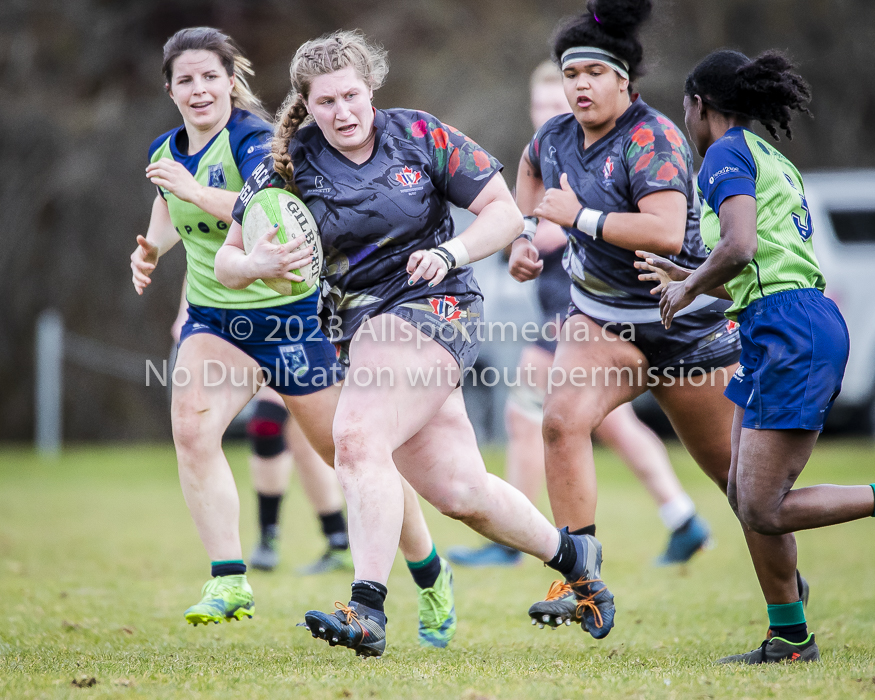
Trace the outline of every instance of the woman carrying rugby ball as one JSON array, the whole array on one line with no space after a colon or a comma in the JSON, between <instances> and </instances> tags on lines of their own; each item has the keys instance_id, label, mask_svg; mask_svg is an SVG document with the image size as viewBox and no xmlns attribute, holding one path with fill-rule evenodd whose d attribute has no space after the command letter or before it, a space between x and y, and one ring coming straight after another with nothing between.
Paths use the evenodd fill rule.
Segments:
<instances>
[{"instance_id":1,"label":"woman carrying rugby ball","mask_svg":"<svg viewBox=\"0 0 875 700\"><path fill-rule=\"evenodd\" d=\"M467 263L501 250L522 231L522 219L500 173L501 165L470 139L426 113L407 109L374 110L371 99L387 73L386 55L358 33L341 31L301 45L291 64L292 89L278 120L272 155L265 160L265 171L250 178L252 192L270 186L296 189L317 220L325 256L325 314L350 366L334 419L335 465L348 505L351 548L356 571L350 603L333 614L311 611L304 618L313 635L366 655L380 656L385 648L384 600L404 511L401 474L441 512L461 520L489 538L531 554L573 579L593 575L591 539L557 532L520 491L486 472L458 385L464 369L472 367L479 348L477 323L482 322L482 297ZM235 223L216 259L217 279L236 290L278 273L268 265L257 266L243 251L241 228ZM449 203L470 209L478 217L464 233L455 238ZM450 611L435 610L448 631L455 626ZM245 204L243 194L233 216L240 222ZM439 579L449 580L449 568L442 564Z\"/></svg>"},{"instance_id":2,"label":"woman carrying rugby ball","mask_svg":"<svg viewBox=\"0 0 875 700\"><path fill-rule=\"evenodd\" d=\"M239 499L234 480L220 442L227 426L258 389L267 370L272 388L279 392L312 445L328 463L333 463L332 419L339 394L337 382L342 375L334 349L317 326L316 313L318 295L311 290L296 297L282 296L259 281L244 290L232 291L217 282L213 261L225 238L238 192L261 160L272 129L259 115L264 112L244 81L250 65L224 33L203 27L178 31L165 45L163 67L168 92L183 116L183 125L153 141L147 175L158 188L146 237L138 236L138 247L131 257L134 288L142 295L160 257L181 239L186 247L188 318L181 332L172 393L172 424L183 494L212 563L212 579L204 586L202 600L184 613L187 621L194 624L252 617L254 609L253 594L246 578L239 533ZM415 495L405 483L403 552L408 562L419 562L435 551ZM274 246L265 235L250 256L271 270L269 276L301 281L287 270L299 268L310 255L308 250L292 252L297 244ZM278 321L301 341L285 343L269 339ZM427 619L420 622L421 638L429 644L431 628ZM441 601L452 608L452 591L448 589ZM432 609L427 600L419 607Z\"/></svg>"}]
</instances>

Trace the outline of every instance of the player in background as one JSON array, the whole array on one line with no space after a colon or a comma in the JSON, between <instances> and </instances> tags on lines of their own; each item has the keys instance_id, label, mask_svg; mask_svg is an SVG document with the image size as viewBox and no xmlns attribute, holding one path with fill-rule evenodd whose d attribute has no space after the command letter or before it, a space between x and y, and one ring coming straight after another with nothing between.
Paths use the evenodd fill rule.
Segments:
<instances>
[{"instance_id":1,"label":"player in background","mask_svg":"<svg viewBox=\"0 0 875 700\"><path fill-rule=\"evenodd\" d=\"M296 298L280 295L259 281L245 290L230 291L216 280L214 268L216 252L223 244L239 189L262 157L272 129L260 116L262 109L244 79L252 70L228 36L212 28L181 29L165 44L162 70L169 94L180 111L184 124L153 141L146 175L158 188L146 237L137 236L138 247L131 256L134 288L142 295L161 256L182 239L186 248L188 319L183 327L174 373L171 414L182 492L211 561L211 579L203 586L202 601L186 610L185 619L194 624L252 617L254 598L246 578L239 533L239 495L220 443L226 427L258 390L265 370L312 446L328 464L335 460L331 429L343 373L337 362L335 349L319 329L317 318L318 294L308 293ZM402 483L404 505L400 547L415 578L422 562L436 552L415 494L407 481ZM295 244L272 246L267 233L256 247L251 260L272 260L271 276L302 281L289 271L310 257L308 249L294 252ZM420 589L420 641L426 645L446 645L446 636L429 615L437 597L440 605L452 609L452 587L427 595ZM280 343L268 341L278 322L303 342L283 351Z\"/></svg>"},{"instance_id":2,"label":"player in background","mask_svg":"<svg viewBox=\"0 0 875 700\"><path fill-rule=\"evenodd\" d=\"M793 532L875 516L875 485L845 486L826 485L792 488L805 466L840 388L849 351L849 334L836 304L823 295L826 284L814 254L812 224L799 171L777 149L750 129L758 120L777 141L779 128L791 137L790 123L793 110L807 113L811 90L784 56L772 50L753 60L736 51L721 50L708 55L687 77L684 92L685 123L691 140L704 160L697 179L702 201L702 236L710 254L694 272L642 250L642 279L659 282L661 316L667 330L674 327L675 319L703 293L718 294L733 301L725 315L740 322L741 364L725 392L734 405L729 499L743 525L761 535L785 537L789 546L775 551L771 566L781 584L764 589L770 623L766 639L755 651L723 658L719 662L756 664L820 659L813 633L808 632L803 606L795 586L796 550Z\"/></svg>"},{"instance_id":3,"label":"player in background","mask_svg":"<svg viewBox=\"0 0 875 700\"><path fill-rule=\"evenodd\" d=\"M269 186L296 188L318 223L324 252L324 318L350 365L334 419L335 465L346 498L355 575L350 602L333 614L310 610L304 618L313 636L372 657L382 655L386 645L384 601L404 508L400 476L404 475L427 501L488 537L531 554L570 578L598 578L599 555L595 539L557 531L520 492L485 470L458 385L466 368L472 367L479 348L482 299L468 264L502 249L522 230L522 219L500 174L501 165L469 138L424 112L404 109L373 109L372 96L384 81L388 67L385 52L367 42L359 32L338 32L305 43L298 49L290 67L292 88L278 119L272 154L248 181L233 215L238 223L251 193ZM241 227L235 222L215 260L218 279L238 290L280 272L244 254ZM449 204L469 209L477 218L464 233L455 238ZM434 557L438 587L451 580L450 568ZM437 617L455 630L454 616L436 608Z\"/></svg>"},{"instance_id":4,"label":"player in background","mask_svg":"<svg viewBox=\"0 0 875 700\"><path fill-rule=\"evenodd\" d=\"M538 303L541 314L541 336L522 350L519 368L532 367L536 386L520 383L511 387L505 411L508 440L506 451L506 479L535 503L544 481L544 445L542 435L543 403L547 388L547 377L556 349L556 325L564 318L570 303L569 278L562 266L562 257L568 239L560 226L544 218L538 224L533 241L543 267L535 283ZM710 539L707 523L697 514L692 500L682 487L670 463L666 449L657 436L637 418L631 404L622 404L607 415L593 433L594 437L611 449L626 463L657 503L660 517L670 533L668 545L656 563L662 565L685 563ZM536 68L530 79L530 114L535 132L550 118L571 112L562 85L562 73L552 61L546 61ZM448 550L447 556L453 563L470 566L515 565L521 561L522 553L498 543L489 543L479 548L458 547Z\"/></svg>"},{"instance_id":5,"label":"player in background","mask_svg":"<svg viewBox=\"0 0 875 700\"><path fill-rule=\"evenodd\" d=\"M650 250L688 268L698 267L707 257L700 235L690 148L674 123L645 103L630 87L642 70L643 49L636 34L652 10L651 0L590 0L583 15L562 25L554 37L554 57L563 71L563 85L573 113L548 120L522 155L517 184L517 203L525 215L547 218L563 227L570 237L566 268L571 276L572 305L561 331L553 368L558 383L545 399L543 428L548 492L556 523L578 533L594 533L597 489L591 442L592 432L613 409L650 389L669 419L679 438L705 473L725 492L730 471L733 406L722 394L737 366L740 349L736 325L723 316L729 302L704 295L680 312L669 331L662 326L659 307L646 282L637 279L635 250ZM575 599L590 599L593 586L569 580L556 583L546 598L529 609L534 622L553 624L553 618L589 620L589 607L577 614ZM775 568L784 548L795 546L790 535L762 535L742 526L762 588L785 585L784 572ZM512 274L523 281L538 275L537 249L523 237L514 243L510 262ZM609 595L598 593L594 602L614 610Z\"/></svg>"},{"instance_id":6,"label":"player in background","mask_svg":"<svg viewBox=\"0 0 875 700\"><path fill-rule=\"evenodd\" d=\"M325 553L313 563L296 569L300 575L314 575L342 569L352 569L341 490L333 469L319 456L306 439L296 421L290 416L280 394L265 385L254 398L254 409L246 427L251 449L249 463L252 482L256 492L258 509L259 541L250 556L249 567L270 572L279 564L279 513L291 473L296 465L302 488L319 521L328 545ZM171 328L171 335L178 345L183 326L189 317L184 283L178 315Z\"/></svg>"}]
</instances>

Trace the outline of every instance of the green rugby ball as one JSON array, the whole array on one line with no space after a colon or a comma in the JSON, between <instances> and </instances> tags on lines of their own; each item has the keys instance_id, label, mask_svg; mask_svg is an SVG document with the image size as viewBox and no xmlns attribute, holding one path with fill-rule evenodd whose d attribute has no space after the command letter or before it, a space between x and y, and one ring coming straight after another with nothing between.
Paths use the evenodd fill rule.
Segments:
<instances>
[{"instance_id":1,"label":"green rugby ball","mask_svg":"<svg viewBox=\"0 0 875 700\"><path fill-rule=\"evenodd\" d=\"M249 254L260 238L273 229L274 225L278 224L276 242L284 244L296 238L301 243L296 249L307 246L313 246L312 262L304 268L291 270L305 279L301 282L295 282L282 278L273 278L263 279L265 284L278 293L289 296L298 296L306 293L319 285L323 259L320 236L314 219L310 211L299 198L285 190L277 188L266 188L254 194L245 208L242 224L242 233L245 252Z\"/></svg>"}]
</instances>

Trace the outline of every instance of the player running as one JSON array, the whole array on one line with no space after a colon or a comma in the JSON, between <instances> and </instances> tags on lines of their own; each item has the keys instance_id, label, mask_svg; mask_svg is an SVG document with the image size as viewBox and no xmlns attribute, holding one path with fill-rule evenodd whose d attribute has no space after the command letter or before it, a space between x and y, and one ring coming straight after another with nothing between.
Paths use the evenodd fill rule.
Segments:
<instances>
[{"instance_id":1,"label":"player running","mask_svg":"<svg viewBox=\"0 0 875 700\"><path fill-rule=\"evenodd\" d=\"M251 617L254 611L253 592L246 579L239 534L239 495L220 443L226 427L260 387L258 379L265 371L310 442L326 462L333 463L334 451L331 429L343 372L336 360L336 352L316 323L318 294L284 297L258 281L244 290L231 291L216 281L214 258L224 239L238 193L264 155L264 144L270 137L271 127L259 117L262 108L245 83L250 64L223 33L209 27L180 30L165 44L163 67L167 90L182 115L184 125L158 138L152 145L147 175L158 188L146 237L137 236L138 246L131 258L134 288L142 295L159 258L182 238L186 249L188 320L183 327L174 373L171 414L181 484L185 499L210 558L212 579L203 586L202 600L184 613L188 622L195 624ZM446 629L450 617L454 631L455 614L436 622L433 610L454 610L450 583L438 588L422 587L423 560L439 562L415 493L404 481L401 548L420 590L420 642L443 647L451 636ZM273 256L294 270L309 252L292 253L293 246L272 246L265 237L252 256L253 261ZM293 346L267 341L278 321L301 341ZM301 280L286 271L269 275Z\"/></svg>"},{"instance_id":2,"label":"player running","mask_svg":"<svg viewBox=\"0 0 875 700\"><path fill-rule=\"evenodd\" d=\"M478 352L482 299L467 262L488 256L507 245L522 229L522 219L499 172L502 166L469 138L427 113L407 109L374 110L371 95L386 79L386 53L368 43L360 33L342 31L302 44L290 65L292 88L278 121L272 155L247 183L234 214L238 222L253 191L269 186L296 188L317 222L325 255L325 317L350 366L334 419L335 465L348 504L350 541L356 571L350 602L333 614L309 610L304 619L313 635L365 655L380 656L386 647L384 601L404 510L400 473L441 512L461 520L489 538L530 553L571 579L598 578L599 556L594 538L556 531L520 492L486 471L462 399L459 375L473 364ZM241 228L235 223L215 261L218 278L232 288L245 288L259 278L275 276L289 267L272 268L243 253ZM464 233L455 238L449 204L470 209L478 217Z\"/></svg>"},{"instance_id":3,"label":"player running","mask_svg":"<svg viewBox=\"0 0 875 700\"><path fill-rule=\"evenodd\" d=\"M505 411L508 440L506 451L506 479L535 503L544 479L544 446L541 430L548 375L556 348L556 323L565 317L570 302L569 279L561 263L567 240L561 227L544 218L538 224L533 242L543 266L535 284L541 319L541 334L535 342L523 349L519 364L520 368L533 367L533 385L519 383L510 389ZM622 404L609 413L592 434L622 458L657 503L660 517L670 533L667 547L657 560L658 565L685 563L708 542L710 532L706 522L697 515L693 501L684 490L672 468L666 449L657 436L637 418L631 404ZM530 80L530 115L536 132L549 118L571 112L562 85L562 72L548 60L537 67ZM456 547L447 551L447 557L455 564L470 566L510 566L521 562L522 553L494 542L477 548Z\"/></svg>"},{"instance_id":4,"label":"player running","mask_svg":"<svg viewBox=\"0 0 875 700\"><path fill-rule=\"evenodd\" d=\"M548 491L556 523L578 534L595 532L596 482L590 435L612 409L651 389L686 448L706 474L726 491L731 459L732 404L722 395L740 356L737 328L723 317L728 302L704 295L681 311L668 331L662 326L659 308L646 282L637 279L634 250L652 250L688 268L696 268L707 257L700 237L692 175L692 153L676 126L630 90L630 83L640 74L643 52L636 31L651 12L651 0L592 1L583 15L560 28L554 43L554 56L563 71L565 91L573 114L554 118L543 126L522 156L516 198L524 214L544 217L562 226L570 236L566 264L571 280L572 304L560 336L552 373L555 384L545 400L544 421ZM743 528L762 588L803 585L794 574L774 569L783 548L794 547L791 535L765 536ZM569 580L555 583L546 600L531 607L532 621L555 625L557 620L580 619L575 600L592 596L592 585ZM520 279L529 279L539 272L535 247L523 238L514 243L510 267ZM614 612L610 594L600 592L595 599L600 608ZM592 633L586 607L582 614L584 626ZM610 626L602 625L595 636L607 635Z\"/></svg>"},{"instance_id":5,"label":"player running","mask_svg":"<svg viewBox=\"0 0 875 700\"><path fill-rule=\"evenodd\" d=\"M684 93L685 122L690 138L704 159L697 181L702 201L702 236L711 254L695 272L643 251L642 279L659 281L661 317L667 329L674 329L676 319L704 293L720 294L733 302L726 315L740 324L741 364L724 393L735 404L729 498L742 524L761 535L792 537L792 532L846 522L875 515L875 485L847 486L823 485L792 489L808 460L841 385L849 350L849 335L836 303L824 296L825 283L813 250L811 221L800 173L780 152L750 130L753 121L760 121L776 140L778 127L791 137L790 122L793 110L807 113L811 90L782 54L770 51L753 60L736 51L721 50L708 55L687 77ZM764 588L770 624L766 640L755 651L723 658L720 662L753 664L820 659L813 632L808 632L803 606L793 582L796 565L796 546L775 550L772 567L783 574L784 587Z\"/></svg>"},{"instance_id":6,"label":"player running","mask_svg":"<svg viewBox=\"0 0 875 700\"><path fill-rule=\"evenodd\" d=\"M292 470L296 466L305 495L316 513L328 548L318 560L296 570L303 575L315 575L352 567L343 508L343 497L333 468L327 465L306 439L294 418L290 416L281 396L271 388L263 385L254 398L254 407L246 428L251 450L249 460L250 472L257 499L259 539L249 558L249 567L270 572L279 564L279 514ZM188 319L188 305L183 284L179 313L171 328L171 334L178 345L183 327Z\"/></svg>"}]
</instances>

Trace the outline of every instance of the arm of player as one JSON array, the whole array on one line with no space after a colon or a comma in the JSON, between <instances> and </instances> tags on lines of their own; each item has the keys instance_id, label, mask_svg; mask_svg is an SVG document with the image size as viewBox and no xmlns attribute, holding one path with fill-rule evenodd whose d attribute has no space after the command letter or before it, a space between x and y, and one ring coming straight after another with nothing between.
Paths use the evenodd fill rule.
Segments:
<instances>
[{"instance_id":1,"label":"arm of player","mask_svg":"<svg viewBox=\"0 0 875 700\"><path fill-rule=\"evenodd\" d=\"M239 193L202 185L196 181L194 177L182 164L167 158L162 158L146 167L146 174L152 183L168 190L181 200L191 203L211 215L227 223L232 222L232 211Z\"/></svg>"},{"instance_id":2,"label":"arm of player","mask_svg":"<svg viewBox=\"0 0 875 700\"><path fill-rule=\"evenodd\" d=\"M132 281L138 294L142 295L145 289L151 282L151 275L157 265L159 258L176 244L180 240L180 236L173 226L165 200L161 196L156 196L153 205L148 229L145 237L137 235L137 247L131 256Z\"/></svg>"},{"instance_id":3,"label":"arm of player","mask_svg":"<svg viewBox=\"0 0 875 700\"><path fill-rule=\"evenodd\" d=\"M453 240L461 243L467 252L468 260L461 263L465 264L485 258L502 249L517 237L523 230L523 219L502 176L496 172L467 209L478 216L464 232ZM429 280L431 287L440 282L448 271L447 263L436 253L426 250L419 250L411 254L408 260L407 271L411 275L407 283L413 284L420 279Z\"/></svg>"},{"instance_id":4,"label":"arm of player","mask_svg":"<svg viewBox=\"0 0 875 700\"><path fill-rule=\"evenodd\" d=\"M685 237L687 216L687 200L683 193L675 190L664 190L649 194L641 198L638 203L639 212L608 212L604 222L601 235L604 240L616 246L630 250L644 249L662 255L676 255L681 251ZM563 227L573 228L582 208L579 199L568 183L567 175L563 173L560 179L560 187L547 190L541 203L534 211L535 215L545 218Z\"/></svg>"},{"instance_id":5,"label":"arm of player","mask_svg":"<svg viewBox=\"0 0 875 700\"><path fill-rule=\"evenodd\" d=\"M660 301L660 308L664 326L668 329L675 314L690 304L698 295L712 291L735 278L753 260L758 248L756 210L756 199L748 195L735 195L725 199L720 206L719 217L721 238L706 261L683 281L672 281L663 289Z\"/></svg>"},{"instance_id":6,"label":"arm of player","mask_svg":"<svg viewBox=\"0 0 875 700\"><path fill-rule=\"evenodd\" d=\"M516 202L517 206L524 216L533 216L538 205L543 199L545 195L544 185L542 179L536 175L528 156L528 146L523 151L518 170L516 189ZM539 248L532 242L519 237L512 244L508 264L509 273L519 282L529 281L538 277L543 269L543 263L540 259Z\"/></svg>"},{"instance_id":7,"label":"arm of player","mask_svg":"<svg viewBox=\"0 0 875 700\"><path fill-rule=\"evenodd\" d=\"M306 267L312 260L312 246L307 246L295 251L301 242L296 238L285 244L276 243L278 224L261 236L249 255L245 254L241 225L235 221L230 226L224 243L217 253L215 260L215 271L217 280L229 289L244 289L258 279L283 278L295 282L304 281L302 277L291 272L291 270Z\"/></svg>"},{"instance_id":8,"label":"arm of player","mask_svg":"<svg viewBox=\"0 0 875 700\"><path fill-rule=\"evenodd\" d=\"M638 275L638 280L655 282L658 284L649 292L654 295L661 294L662 290L672 281L684 281L692 274L694 270L681 267L667 259L646 251L636 250L636 255L643 259L634 263L634 268L645 271ZM722 285L703 293L709 296L731 301L731 297Z\"/></svg>"}]
</instances>

